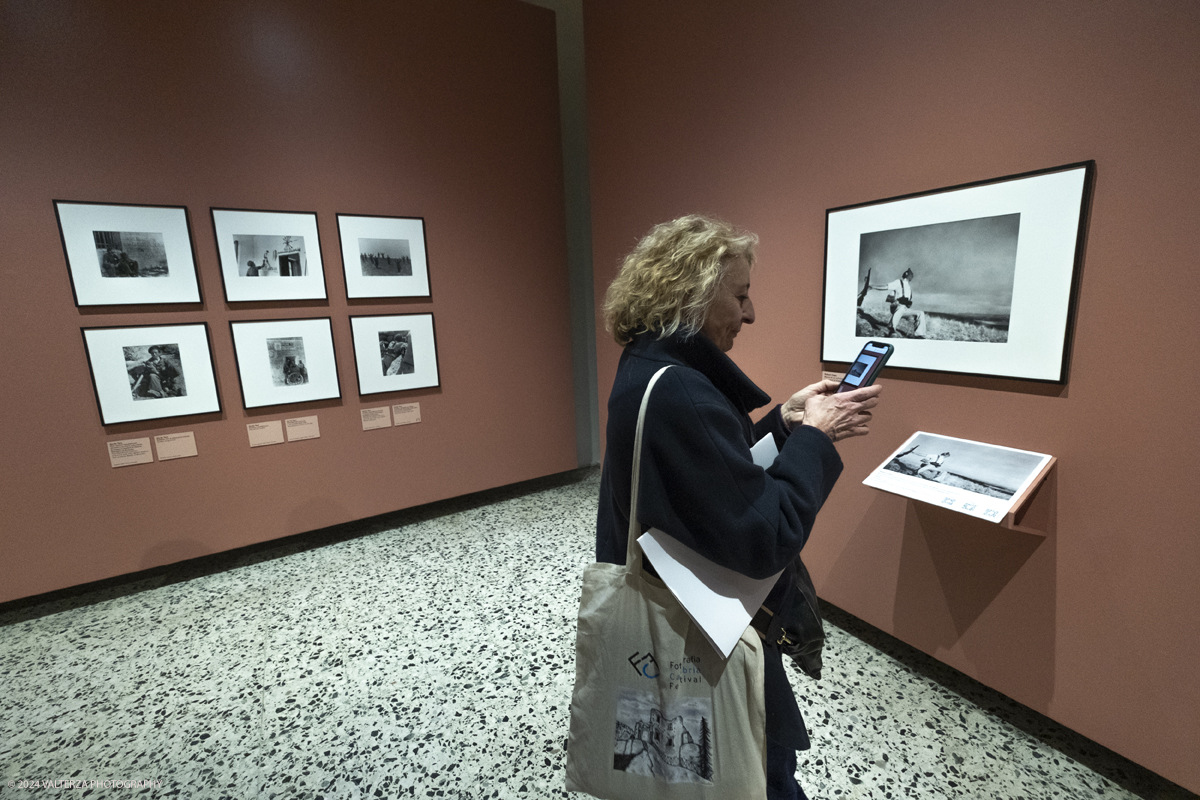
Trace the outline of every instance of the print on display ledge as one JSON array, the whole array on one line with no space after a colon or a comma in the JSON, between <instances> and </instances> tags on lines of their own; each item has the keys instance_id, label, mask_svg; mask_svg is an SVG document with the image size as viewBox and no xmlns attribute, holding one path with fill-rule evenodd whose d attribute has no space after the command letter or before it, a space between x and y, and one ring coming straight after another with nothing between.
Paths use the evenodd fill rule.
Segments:
<instances>
[{"instance_id":1,"label":"print on display ledge","mask_svg":"<svg viewBox=\"0 0 1200 800\"><path fill-rule=\"evenodd\" d=\"M77 306L201 302L188 214L185 207L95 203L54 200L55 212Z\"/></svg>"},{"instance_id":2,"label":"print on display ledge","mask_svg":"<svg viewBox=\"0 0 1200 800\"><path fill-rule=\"evenodd\" d=\"M422 217L358 216L338 213L337 217L348 298L405 297L430 297L424 222Z\"/></svg>"},{"instance_id":3,"label":"print on display ledge","mask_svg":"<svg viewBox=\"0 0 1200 800\"><path fill-rule=\"evenodd\" d=\"M439 376L432 314L410 314L406 315L350 316L360 395L439 386Z\"/></svg>"},{"instance_id":4,"label":"print on display ledge","mask_svg":"<svg viewBox=\"0 0 1200 800\"><path fill-rule=\"evenodd\" d=\"M868 339L898 340L888 366L1065 383L1070 341L1095 165L1090 161L828 210L826 217L825 282L822 333L822 361L849 362Z\"/></svg>"},{"instance_id":5,"label":"print on display ledge","mask_svg":"<svg viewBox=\"0 0 1200 800\"><path fill-rule=\"evenodd\" d=\"M104 425L126 422L220 411L220 402L213 370L207 324L157 325L126 327L82 328L82 332L101 418Z\"/></svg>"},{"instance_id":6,"label":"print on display ledge","mask_svg":"<svg viewBox=\"0 0 1200 800\"><path fill-rule=\"evenodd\" d=\"M1050 455L918 431L911 436L862 482L866 485L996 523L1000 522L1023 501L1031 487L1045 475L1056 460Z\"/></svg>"},{"instance_id":7,"label":"print on display ledge","mask_svg":"<svg viewBox=\"0 0 1200 800\"><path fill-rule=\"evenodd\" d=\"M211 212L227 302L286 300L327 299L316 213L211 208Z\"/></svg>"},{"instance_id":8,"label":"print on display ledge","mask_svg":"<svg viewBox=\"0 0 1200 800\"><path fill-rule=\"evenodd\" d=\"M297 403L340 397L340 391L330 317L318 318L230 322L245 408Z\"/></svg>"}]
</instances>

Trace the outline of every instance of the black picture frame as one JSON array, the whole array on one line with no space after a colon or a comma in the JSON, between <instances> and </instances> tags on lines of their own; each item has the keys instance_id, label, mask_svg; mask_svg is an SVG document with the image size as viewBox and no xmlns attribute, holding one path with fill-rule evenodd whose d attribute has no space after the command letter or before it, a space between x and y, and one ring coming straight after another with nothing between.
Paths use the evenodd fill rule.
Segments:
<instances>
[{"instance_id":1,"label":"black picture frame","mask_svg":"<svg viewBox=\"0 0 1200 800\"><path fill-rule=\"evenodd\" d=\"M210 211L227 302L328 300L328 293L316 212L266 210L212 207Z\"/></svg>"},{"instance_id":2,"label":"black picture frame","mask_svg":"<svg viewBox=\"0 0 1200 800\"><path fill-rule=\"evenodd\" d=\"M1068 380L1070 349L1096 169L1094 161L1085 161L857 204L827 209L821 355L823 361L849 363L868 340L887 340L896 347L887 367L1018 379L1060 384Z\"/></svg>"},{"instance_id":3,"label":"black picture frame","mask_svg":"<svg viewBox=\"0 0 1200 800\"><path fill-rule=\"evenodd\" d=\"M244 407L248 409L269 406L293 404L340 398L341 394L331 317L318 317L231 321L230 325Z\"/></svg>"},{"instance_id":4,"label":"black picture frame","mask_svg":"<svg viewBox=\"0 0 1200 800\"><path fill-rule=\"evenodd\" d=\"M358 315L350 317L355 356L356 371L360 395L440 387L440 368L437 354L434 315L430 313Z\"/></svg>"},{"instance_id":5,"label":"black picture frame","mask_svg":"<svg viewBox=\"0 0 1200 800\"><path fill-rule=\"evenodd\" d=\"M106 425L217 412L221 412L220 393L213 366L211 338L207 323L86 327L80 329L89 366L92 385L102 423Z\"/></svg>"},{"instance_id":6,"label":"black picture frame","mask_svg":"<svg viewBox=\"0 0 1200 800\"><path fill-rule=\"evenodd\" d=\"M338 214L336 216L348 299L405 297L426 298L431 296L425 217Z\"/></svg>"},{"instance_id":7,"label":"black picture frame","mask_svg":"<svg viewBox=\"0 0 1200 800\"><path fill-rule=\"evenodd\" d=\"M119 305L198 304L203 301L196 265L196 257L188 209L181 205L160 205L64 200L52 201L76 307Z\"/></svg>"}]
</instances>

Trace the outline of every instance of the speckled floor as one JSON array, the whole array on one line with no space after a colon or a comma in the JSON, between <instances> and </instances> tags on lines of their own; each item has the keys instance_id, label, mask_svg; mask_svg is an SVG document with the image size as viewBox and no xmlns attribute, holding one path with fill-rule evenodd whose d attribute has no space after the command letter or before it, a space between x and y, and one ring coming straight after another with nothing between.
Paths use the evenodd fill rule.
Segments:
<instances>
[{"instance_id":1,"label":"speckled floor","mask_svg":"<svg viewBox=\"0 0 1200 800\"><path fill-rule=\"evenodd\" d=\"M516 798L577 797L562 791L564 746L573 673L573 632L581 571L590 560L598 476L593 469L547 490L510 494L496 503L442 504L436 512L363 522L355 535L312 550L290 542L291 554L261 553L242 566L187 580L136 591L107 589L108 598L0 615L0 797L367 798L381 797ZM799 778L812 798L1185 798L1116 756L1117 767L1105 766L1094 745L1088 767L1053 746L1054 738L1006 721L1000 708L945 687L946 677L884 652L830 624L825 676L819 684L796 676L815 744L802 758ZM22 781L152 781L150 786L69 790L23 787ZM833 620L853 630L856 621L833 610Z\"/></svg>"}]
</instances>

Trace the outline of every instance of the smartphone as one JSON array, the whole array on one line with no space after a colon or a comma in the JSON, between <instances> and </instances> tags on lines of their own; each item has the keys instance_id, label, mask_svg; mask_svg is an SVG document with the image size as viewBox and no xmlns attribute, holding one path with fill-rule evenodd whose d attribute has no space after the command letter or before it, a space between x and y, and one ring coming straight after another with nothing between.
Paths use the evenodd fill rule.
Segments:
<instances>
[{"instance_id":1,"label":"smartphone","mask_svg":"<svg viewBox=\"0 0 1200 800\"><path fill-rule=\"evenodd\" d=\"M870 341L866 343L835 392L839 393L851 391L871 385L890 357L894 350L892 344Z\"/></svg>"}]
</instances>

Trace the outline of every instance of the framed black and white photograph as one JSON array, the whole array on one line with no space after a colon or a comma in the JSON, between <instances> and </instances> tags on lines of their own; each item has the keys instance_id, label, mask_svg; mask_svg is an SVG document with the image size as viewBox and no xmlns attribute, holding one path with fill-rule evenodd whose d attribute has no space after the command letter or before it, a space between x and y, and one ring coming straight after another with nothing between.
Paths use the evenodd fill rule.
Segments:
<instances>
[{"instance_id":1,"label":"framed black and white photograph","mask_svg":"<svg viewBox=\"0 0 1200 800\"><path fill-rule=\"evenodd\" d=\"M350 317L360 395L439 386L439 377L433 319L433 314L408 314L404 315L356 316Z\"/></svg>"},{"instance_id":2,"label":"framed black and white photograph","mask_svg":"<svg viewBox=\"0 0 1200 800\"><path fill-rule=\"evenodd\" d=\"M303 212L264 211L212 208L211 212L227 302L325 299L327 295L318 231L316 214Z\"/></svg>"},{"instance_id":3,"label":"framed black and white photograph","mask_svg":"<svg viewBox=\"0 0 1200 800\"><path fill-rule=\"evenodd\" d=\"M409 297L430 297L428 266L423 217L387 217L338 214L337 218L348 298Z\"/></svg>"},{"instance_id":4,"label":"framed black and white photograph","mask_svg":"<svg viewBox=\"0 0 1200 800\"><path fill-rule=\"evenodd\" d=\"M1071 333L1095 163L1091 161L829 210L826 219L825 283L822 336L822 361L850 362L867 340L889 340L896 348L888 366L1065 383Z\"/></svg>"},{"instance_id":5,"label":"framed black and white photograph","mask_svg":"<svg viewBox=\"0 0 1200 800\"><path fill-rule=\"evenodd\" d=\"M186 207L95 203L55 200L54 205L76 305L81 306L201 302L189 221Z\"/></svg>"},{"instance_id":6,"label":"framed black and white photograph","mask_svg":"<svg viewBox=\"0 0 1200 800\"><path fill-rule=\"evenodd\" d=\"M207 324L200 324L81 328L93 383L103 425L221 411L213 366Z\"/></svg>"},{"instance_id":7,"label":"framed black and white photograph","mask_svg":"<svg viewBox=\"0 0 1200 800\"><path fill-rule=\"evenodd\" d=\"M911 436L862 482L866 485L994 522L1000 522L1027 490L1052 464L1053 458L1048 455L918 431Z\"/></svg>"},{"instance_id":8,"label":"framed black and white photograph","mask_svg":"<svg viewBox=\"0 0 1200 800\"><path fill-rule=\"evenodd\" d=\"M230 322L245 408L296 403L341 397L330 318L316 318L237 322Z\"/></svg>"}]
</instances>

